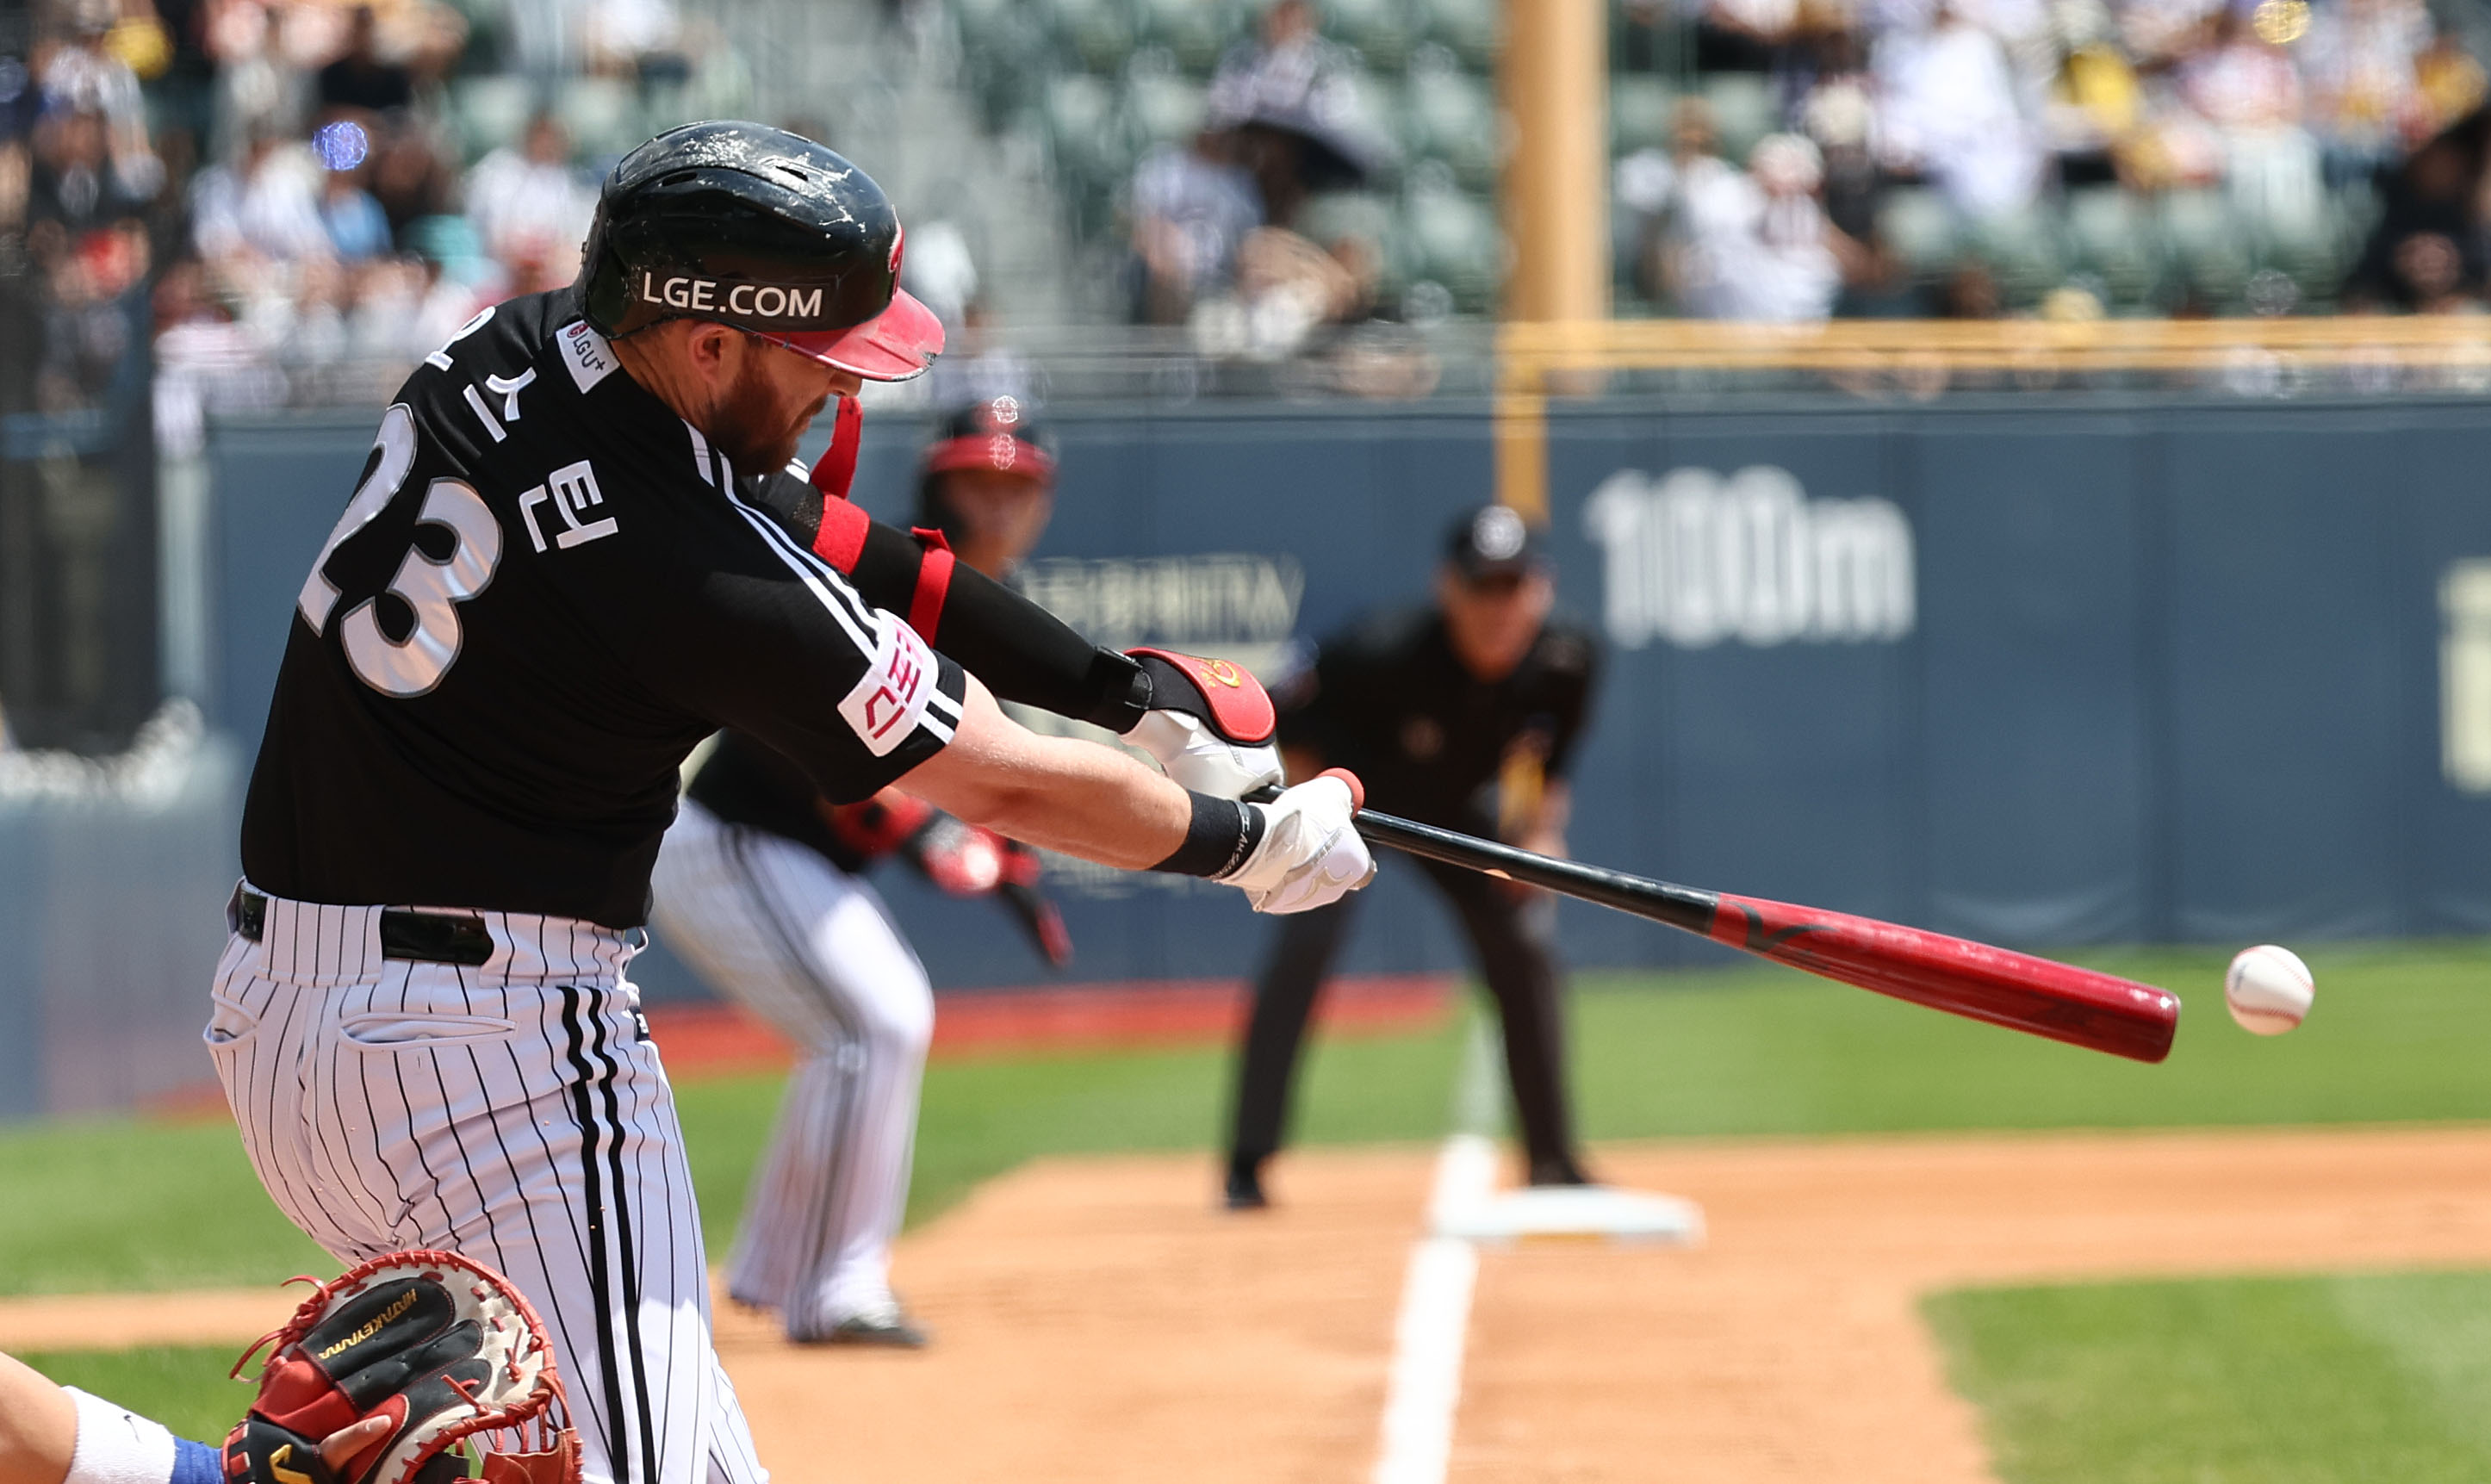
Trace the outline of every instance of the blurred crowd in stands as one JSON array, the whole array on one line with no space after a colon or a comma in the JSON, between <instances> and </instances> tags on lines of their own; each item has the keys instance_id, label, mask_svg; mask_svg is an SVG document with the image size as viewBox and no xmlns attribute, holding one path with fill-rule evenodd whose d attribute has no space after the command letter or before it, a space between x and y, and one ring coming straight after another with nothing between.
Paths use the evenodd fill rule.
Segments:
<instances>
[{"instance_id":1,"label":"blurred crowd in stands","mask_svg":"<svg viewBox=\"0 0 2491 1484\"><path fill-rule=\"evenodd\" d=\"M446 85L482 45L504 67L531 62L524 6L484 19L438 0L40 0L15 55L0 49L0 279L39 352L14 403L56 415L129 394L132 336L153 336L158 438L175 452L196 445L202 411L277 405L305 383L366 369L377 393L484 305L574 277L596 180L560 119L545 111L509 119L500 141L477 152L474 120L454 117ZM573 6L559 66L635 94L681 79L689 34L666 0L597 0Z\"/></svg>"},{"instance_id":2,"label":"blurred crowd in stands","mask_svg":"<svg viewBox=\"0 0 2491 1484\"><path fill-rule=\"evenodd\" d=\"M1866 0L1854 7L1777 0L1705 0L1692 36L1693 64L1707 84L1673 100L1667 142L1626 153L1614 167L1625 277L1644 298L1710 317L1802 321L1836 313L1993 314L2009 306L2072 316L2119 308L2191 313L2327 307L2441 311L2473 305L2482 285L2483 68L2418 0ZM1740 163L1725 156L1719 104L1733 102L1769 130Z\"/></svg>"},{"instance_id":3,"label":"blurred crowd in stands","mask_svg":"<svg viewBox=\"0 0 2491 1484\"><path fill-rule=\"evenodd\" d=\"M1398 307L1385 304L1384 223L1371 213L1355 214L1363 189L1390 160L1391 142L1364 125L1356 57L1323 38L1311 0L1277 0L1262 15L1257 36L1224 55L1201 101L1201 122L1190 137L1148 148L1133 168L1123 209L1130 226L1132 313L1137 322L1190 325L1196 347L1210 354L1268 358L1302 353L1317 345L1356 360L1359 390L1385 395L1423 393L1433 364L1410 346L1371 337L1323 335L1326 329L1396 319ZM1421 299L1420 313L1440 319L1453 308L1449 300L1429 305Z\"/></svg>"},{"instance_id":4,"label":"blurred crowd in stands","mask_svg":"<svg viewBox=\"0 0 2491 1484\"><path fill-rule=\"evenodd\" d=\"M1621 312L1797 322L1835 315L2164 314L2471 309L2486 288L2484 71L2475 54L2419 0L1615 0L1612 30L1613 232ZM1231 48L1205 90L1201 133L1145 151L1120 200L1136 268L1135 318L1163 323L1211 317L1283 338L1298 321L1491 307L1495 246L1479 244L1495 150L1492 127L1463 126L1461 93L1480 113L1489 81L1435 38L1443 0L1284 0L1264 14L1260 38ZM1447 202L1473 216L1447 230Z\"/></svg>"},{"instance_id":5,"label":"blurred crowd in stands","mask_svg":"<svg viewBox=\"0 0 2491 1484\"><path fill-rule=\"evenodd\" d=\"M2491 280L2491 125L2481 63L2424 0L1611 0L1612 218L1620 312L1793 322L1833 316L2476 310ZM737 106L735 66L715 26L657 0L36 0L22 35L0 35L0 332L33 353L0 358L0 404L54 414L148 394L143 345L155 346L154 413L166 448L195 448L203 412L309 399L366 400L487 303L572 277L599 169L651 128ZM1330 355L1374 394L1422 393L1434 374L1411 329L1494 308L1507 254L1493 204L1506 130L1493 102L1498 0L896 0L891 34L948 29L960 87L992 133L1034 133L1079 247L1133 323L1183 327L1200 354L1249 361ZM958 230L930 221L912 236L911 276L981 347L978 270ZM1005 350L951 366L947 382L1020 375Z\"/></svg>"}]
</instances>

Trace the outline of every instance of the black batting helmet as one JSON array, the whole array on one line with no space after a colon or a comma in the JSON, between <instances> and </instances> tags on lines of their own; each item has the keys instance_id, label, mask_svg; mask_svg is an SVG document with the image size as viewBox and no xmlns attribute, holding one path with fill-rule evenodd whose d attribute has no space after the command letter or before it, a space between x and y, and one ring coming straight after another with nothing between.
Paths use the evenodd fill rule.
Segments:
<instances>
[{"instance_id":1,"label":"black batting helmet","mask_svg":"<svg viewBox=\"0 0 2491 1484\"><path fill-rule=\"evenodd\" d=\"M950 522L956 517L939 502L939 481L942 474L976 469L1024 476L1042 485L1052 485L1055 469L1054 441L1036 421L1029 402L1013 395L995 395L971 402L951 412L923 453L918 491L917 525L953 535Z\"/></svg>"},{"instance_id":2,"label":"black batting helmet","mask_svg":"<svg viewBox=\"0 0 2491 1484\"><path fill-rule=\"evenodd\" d=\"M610 338L669 319L693 318L732 325L869 380L897 381L922 373L944 346L940 320L897 285L904 235L895 212L880 188L863 170L830 149L792 133L747 121L715 121L687 125L659 134L625 156L606 180L583 255L587 318Z\"/></svg>"}]
</instances>

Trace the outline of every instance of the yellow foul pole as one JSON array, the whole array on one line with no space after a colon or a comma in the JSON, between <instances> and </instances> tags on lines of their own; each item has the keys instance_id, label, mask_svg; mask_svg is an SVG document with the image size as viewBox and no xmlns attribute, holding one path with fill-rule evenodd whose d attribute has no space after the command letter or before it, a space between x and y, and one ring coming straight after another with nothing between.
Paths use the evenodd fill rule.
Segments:
<instances>
[{"instance_id":1,"label":"yellow foul pole","mask_svg":"<svg viewBox=\"0 0 2491 1484\"><path fill-rule=\"evenodd\" d=\"M1502 317L1509 322L1604 320L1609 313L1606 0L1507 0L1505 38L1499 66L1502 100L1513 132L1502 182L1502 213L1513 256L1505 290ZM1546 516L1542 368L1506 357L1499 373L1496 473L1500 498L1537 521Z\"/></svg>"}]
</instances>

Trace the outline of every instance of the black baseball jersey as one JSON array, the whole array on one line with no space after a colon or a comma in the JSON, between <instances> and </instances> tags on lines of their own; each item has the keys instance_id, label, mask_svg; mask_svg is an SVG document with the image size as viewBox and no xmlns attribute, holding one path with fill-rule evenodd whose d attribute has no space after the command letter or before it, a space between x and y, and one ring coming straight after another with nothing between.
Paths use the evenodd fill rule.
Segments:
<instances>
[{"instance_id":1,"label":"black baseball jersey","mask_svg":"<svg viewBox=\"0 0 2491 1484\"><path fill-rule=\"evenodd\" d=\"M253 886L296 900L534 911L629 928L644 921L650 870L674 809L680 762L710 732L732 725L792 760L835 801L866 798L946 745L961 713L964 672L810 547L822 498L787 472L742 473L630 375L582 315L576 288L515 299L481 315L414 372L387 413L362 480L302 591L246 807L242 860Z\"/></svg>"},{"instance_id":2,"label":"black baseball jersey","mask_svg":"<svg viewBox=\"0 0 2491 1484\"><path fill-rule=\"evenodd\" d=\"M761 829L810 848L851 875L868 868L873 860L835 833L822 810L823 800L807 774L791 761L744 733L725 731L685 787L684 794L725 823Z\"/></svg>"},{"instance_id":3,"label":"black baseball jersey","mask_svg":"<svg viewBox=\"0 0 2491 1484\"><path fill-rule=\"evenodd\" d=\"M1347 766L1365 785L1367 801L1379 810L1484 835L1494 829L1493 785L1516 746L1530 749L1547 780L1563 777L1587 716L1598 660L1596 643L1586 627L1566 618L1551 618L1515 670L1498 683L1480 682L1454 658L1441 613L1430 605L1369 618L1322 642L1312 665L1275 687L1282 742L1316 748L1328 766Z\"/></svg>"}]
</instances>

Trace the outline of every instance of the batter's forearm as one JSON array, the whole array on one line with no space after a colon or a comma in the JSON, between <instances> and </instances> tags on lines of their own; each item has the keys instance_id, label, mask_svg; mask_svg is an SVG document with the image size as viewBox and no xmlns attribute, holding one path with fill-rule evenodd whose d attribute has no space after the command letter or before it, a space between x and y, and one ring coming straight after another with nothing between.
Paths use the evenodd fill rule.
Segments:
<instances>
[{"instance_id":1,"label":"batter's forearm","mask_svg":"<svg viewBox=\"0 0 2491 1484\"><path fill-rule=\"evenodd\" d=\"M76 1408L63 1388L8 1355L0 1354L0 1484L61 1484L73 1461L77 1429Z\"/></svg>"},{"instance_id":2,"label":"batter's forearm","mask_svg":"<svg viewBox=\"0 0 2491 1484\"><path fill-rule=\"evenodd\" d=\"M1145 869L1163 862L1186 842L1195 806L1188 792L1119 750L1073 739L1040 737L1004 716L987 688L972 678L952 742L901 779L901 788L957 817L1031 845L1127 869Z\"/></svg>"}]
</instances>

